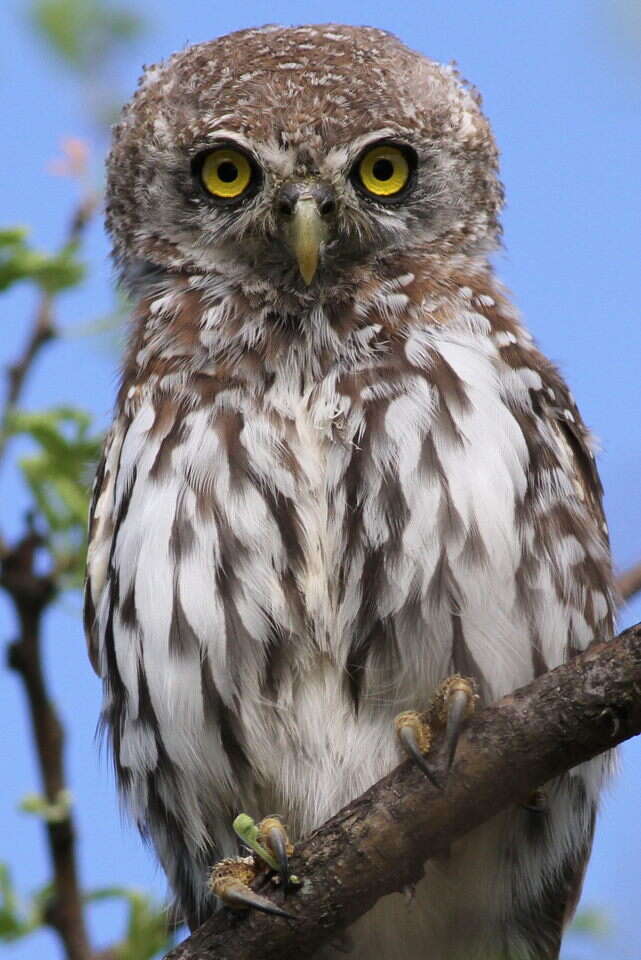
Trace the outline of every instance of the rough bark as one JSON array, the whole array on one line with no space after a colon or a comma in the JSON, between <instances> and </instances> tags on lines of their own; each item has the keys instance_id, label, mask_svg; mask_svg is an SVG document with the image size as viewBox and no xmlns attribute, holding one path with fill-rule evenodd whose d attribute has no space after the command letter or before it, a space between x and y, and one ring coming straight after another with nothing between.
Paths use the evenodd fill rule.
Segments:
<instances>
[{"instance_id":1,"label":"rough bark","mask_svg":"<svg viewBox=\"0 0 641 960\"><path fill-rule=\"evenodd\" d=\"M66 786L63 755L64 731L55 706L49 695L42 665L41 649L42 619L47 608L55 597L56 587L53 577L36 573L34 565L36 549L42 545L40 536L30 531L10 550L5 549L0 562L0 585L10 594L19 623L19 637L8 646L7 664L20 675L24 686L44 796L49 804L58 803ZM46 920L61 938L68 960L89 960L91 953L87 935L75 853L75 829L70 811L64 815L44 821L53 871L52 896L46 908Z\"/></svg>"},{"instance_id":2,"label":"rough bark","mask_svg":"<svg viewBox=\"0 0 641 960\"><path fill-rule=\"evenodd\" d=\"M522 801L548 780L641 732L641 623L608 643L603 643L473 716L459 743L455 761L446 789L439 793L411 763L406 761L297 846L291 869L304 881L300 889L285 898L275 889L271 898L296 916L292 921L262 914L238 915L222 910L166 956L168 960L302 960L370 909L379 898L420 880L425 861L512 803Z\"/></svg>"}]
</instances>

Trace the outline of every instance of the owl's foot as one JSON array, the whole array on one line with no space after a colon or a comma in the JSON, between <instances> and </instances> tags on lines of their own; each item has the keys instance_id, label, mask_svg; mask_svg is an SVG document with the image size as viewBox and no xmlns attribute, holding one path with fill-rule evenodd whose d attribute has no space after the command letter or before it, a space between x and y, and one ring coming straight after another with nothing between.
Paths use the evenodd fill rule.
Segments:
<instances>
[{"instance_id":1,"label":"owl's foot","mask_svg":"<svg viewBox=\"0 0 641 960\"><path fill-rule=\"evenodd\" d=\"M453 760L459 737L465 721L473 712L478 698L473 680L454 674L442 683L425 712L406 711L395 718L395 727L402 747L438 789L444 789Z\"/></svg>"},{"instance_id":2,"label":"owl's foot","mask_svg":"<svg viewBox=\"0 0 641 960\"><path fill-rule=\"evenodd\" d=\"M261 868L257 866L254 856L249 857L227 858L220 861L213 867L209 879L209 885L211 890L221 901L224 905L236 911L252 909L293 920L293 916L251 888L251 884L260 876Z\"/></svg>"},{"instance_id":3,"label":"owl's foot","mask_svg":"<svg viewBox=\"0 0 641 960\"><path fill-rule=\"evenodd\" d=\"M278 873L284 890L290 881L289 868L289 856L294 852L294 847L290 842L282 822L277 816L266 817L257 824L246 814L238 814L233 823L233 828L238 836L268 868Z\"/></svg>"},{"instance_id":4,"label":"owl's foot","mask_svg":"<svg viewBox=\"0 0 641 960\"><path fill-rule=\"evenodd\" d=\"M248 814L238 814L233 823L233 829L246 846L252 850L252 855L248 857L229 858L219 861L212 870L209 880L210 889L225 905L235 910L254 909L274 915L292 918L290 914L253 888L257 884L264 885L271 873L274 882L279 882L284 891L290 883L298 879L289 876L289 859L294 849L279 818L274 816L264 818L258 825ZM273 872L278 874L278 879L273 877Z\"/></svg>"}]
</instances>

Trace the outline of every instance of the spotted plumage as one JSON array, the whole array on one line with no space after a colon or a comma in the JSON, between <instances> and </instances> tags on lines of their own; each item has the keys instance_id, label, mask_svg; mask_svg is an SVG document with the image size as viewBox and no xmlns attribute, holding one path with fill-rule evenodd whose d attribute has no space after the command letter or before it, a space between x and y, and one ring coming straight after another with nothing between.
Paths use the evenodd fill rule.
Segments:
<instances>
[{"instance_id":1,"label":"spotted plumage","mask_svg":"<svg viewBox=\"0 0 641 960\"><path fill-rule=\"evenodd\" d=\"M85 614L91 659L104 684L104 716L123 798L160 858L183 914L193 927L214 908L205 880L213 861L238 852L230 822L239 811L282 814L293 838L307 833L390 770L401 759L392 721L399 711L423 707L440 682L455 671L476 678L482 701L488 703L612 633L614 607L608 546L591 441L561 375L538 351L492 272L487 257L498 244L502 189L497 176L497 152L477 95L452 68L433 63L377 29L330 26L249 30L187 49L148 71L116 129L109 164L108 221L122 282L136 303L116 413L95 482ZM554 960L563 925L574 909L589 852L598 793L610 761L599 758L550 785L545 813L513 808L458 842L447 856L429 863L410 906L400 894L388 897L349 931L354 960ZM290 184L320 186L332 197L313 280L304 282L293 255L283 191ZM197 158L223 144L245 152L258 179L246 201L215 203L199 183ZM396 143L414 160L408 188L390 203L365 194L355 181L358 159L372 144Z\"/></svg>"}]
</instances>

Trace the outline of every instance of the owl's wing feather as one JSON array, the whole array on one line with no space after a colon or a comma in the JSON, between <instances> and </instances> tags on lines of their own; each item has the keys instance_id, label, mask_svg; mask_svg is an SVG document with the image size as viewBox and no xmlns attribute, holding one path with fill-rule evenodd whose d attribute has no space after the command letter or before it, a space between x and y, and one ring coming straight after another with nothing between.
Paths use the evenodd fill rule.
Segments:
<instances>
[{"instance_id":1,"label":"owl's wing feather","mask_svg":"<svg viewBox=\"0 0 641 960\"><path fill-rule=\"evenodd\" d=\"M603 490L596 466L595 453L596 442L582 421L580 415L567 390L564 407L554 406L550 409L550 421L557 438L559 448L564 452L564 460L568 473L572 477L578 496L585 504L591 519L597 526L600 531L604 531L605 519L602 502Z\"/></svg>"},{"instance_id":2,"label":"owl's wing feather","mask_svg":"<svg viewBox=\"0 0 641 960\"><path fill-rule=\"evenodd\" d=\"M547 363L543 373L543 394L542 405L561 469L570 480L574 491L574 503L567 502L566 508L568 527L564 530L564 522L561 518L559 534L561 538L569 533L580 533L579 537L586 554L585 560L575 570L577 584L598 592L604 597L607 606L600 617L595 617L592 603L595 598L588 589L574 594L575 600L581 596L585 605L579 612L595 626L593 639L606 639L612 635L614 628L614 615L617 603L612 583L608 532L602 503L603 491L596 464L595 454L597 443L584 423L568 388L552 365Z\"/></svg>"},{"instance_id":3,"label":"owl's wing feather","mask_svg":"<svg viewBox=\"0 0 641 960\"><path fill-rule=\"evenodd\" d=\"M96 613L103 591L107 582L109 561L113 536L113 507L120 455L125 434L125 425L121 417L115 421L106 438L102 457L97 469L92 491L89 519L89 539L87 557L87 574L84 601L84 622L90 660L94 669L98 675L102 674L100 662L100 645L97 626Z\"/></svg>"},{"instance_id":4,"label":"owl's wing feather","mask_svg":"<svg viewBox=\"0 0 641 960\"><path fill-rule=\"evenodd\" d=\"M536 525L538 550L549 556L552 570L556 563L555 554L562 549L564 542L576 539L580 545L571 577L558 576L556 583L564 602L589 628L586 635L575 633L571 624L567 640L567 655L575 655L589 642L610 637L613 631L616 602L612 586L607 528L602 503L603 492L595 461L596 442L584 423L567 386L555 367L532 347L522 354L520 361L541 376L540 389L531 392L532 407L538 427L537 435L544 445L535 447L531 463L531 489L539 491L546 486L545 474L560 471L570 482L563 497L542 510L545 499L530 503L533 517L539 511L539 519ZM542 960L557 960L564 929L571 920L579 900L593 839L596 811L596 795L579 776L569 774L561 778L551 789L566 796L569 817L583 826L573 836L579 842L568 849L548 876L547 883L534 900L524 899L517 925ZM527 842L542 847L546 845L546 814L529 814ZM591 775L599 782L613 761L595 765Z\"/></svg>"}]
</instances>

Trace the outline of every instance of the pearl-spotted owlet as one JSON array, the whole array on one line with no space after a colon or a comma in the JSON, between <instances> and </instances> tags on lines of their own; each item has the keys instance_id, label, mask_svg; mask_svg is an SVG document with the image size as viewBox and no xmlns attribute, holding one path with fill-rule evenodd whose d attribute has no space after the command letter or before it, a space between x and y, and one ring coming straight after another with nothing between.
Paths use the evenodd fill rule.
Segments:
<instances>
[{"instance_id":1,"label":"pearl-spotted owlet","mask_svg":"<svg viewBox=\"0 0 641 960\"><path fill-rule=\"evenodd\" d=\"M242 906L243 878L224 884L241 849L231 825L238 813L279 816L293 841L313 830L411 753L435 780L437 765L426 752L430 698L440 697L450 763L460 724L475 702L490 703L612 633L614 605L608 543L590 437L561 375L538 350L494 274L488 258L499 244L503 190L497 174L497 148L475 91L452 66L440 66L377 29L329 25L249 30L187 48L147 71L115 130L108 166L107 221L121 282L132 301L131 331L114 418L96 480L91 516L86 615L91 659L105 686L103 714L123 799L158 854L182 915L193 928L222 901ZM611 761L600 757L549 783L535 804L515 805L458 841L447 856L429 862L409 907L401 893L387 896L347 932L353 960L551 960L559 955L561 933L576 904L589 851L599 790ZM266 836L281 868L287 859L287 837L273 816ZM335 943L316 956L342 957Z\"/></svg>"}]
</instances>

